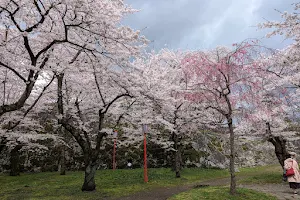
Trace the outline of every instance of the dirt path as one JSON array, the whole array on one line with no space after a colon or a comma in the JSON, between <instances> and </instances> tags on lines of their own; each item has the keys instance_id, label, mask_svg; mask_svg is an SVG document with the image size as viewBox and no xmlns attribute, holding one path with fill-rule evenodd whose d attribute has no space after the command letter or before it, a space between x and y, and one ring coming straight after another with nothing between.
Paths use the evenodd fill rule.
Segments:
<instances>
[{"instance_id":1,"label":"dirt path","mask_svg":"<svg viewBox=\"0 0 300 200\"><path fill-rule=\"evenodd\" d=\"M165 200L175 194L176 194L187 191L193 188L193 186L187 185L183 185L185 186L167 187L159 188L147 191L140 192L126 197L122 197L117 200Z\"/></svg>"},{"instance_id":2,"label":"dirt path","mask_svg":"<svg viewBox=\"0 0 300 200\"><path fill-rule=\"evenodd\" d=\"M147 191L143 191L126 197L119 198L118 200L165 200L174 195L183 192L187 191L194 188L195 186L198 187L207 186L205 185L213 186L217 186L230 185L230 179L228 178L224 178L222 179L218 179L200 182L195 184L185 185L173 187L167 187L159 188ZM281 184L268 184L238 185L238 187L242 187L270 194L277 197L280 200L287 200L294 199L292 200L298 199L300 200L300 192L299 190L299 195L293 195L291 190L289 189L288 184L289 183L283 183ZM244 177L238 177L238 179L242 179Z\"/></svg>"},{"instance_id":3,"label":"dirt path","mask_svg":"<svg viewBox=\"0 0 300 200\"><path fill-rule=\"evenodd\" d=\"M224 185L228 185L230 183L230 179L228 178L224 178L222 179L218 179L207 181L200 182L197 184L193 184L171 187L166 187L154 189L147 191L142 191L126 197L122 197L117 200L165 200L170 197L176 194L187 191L194 188L195 186L198 187L209 185L212 186Z\"/></svg>"},{"instance_id":4,"label":"dirt path","mask_svg":"<svg viewBox=\"0 0 300 200\"><path fill-rule=\"evenodd\" d=\"M293 195L293 193L291 189L289 189L289 187L288 183L284 183L280 184L268 184L250 185L241 185L238 187L244 187L250 189L251 189L262 192L271 194L271 195L275 196L280 200L289 200L294 199L292 200L298 199L300 200L300 193L297 195Z\"/></svg>"}]
</instances>

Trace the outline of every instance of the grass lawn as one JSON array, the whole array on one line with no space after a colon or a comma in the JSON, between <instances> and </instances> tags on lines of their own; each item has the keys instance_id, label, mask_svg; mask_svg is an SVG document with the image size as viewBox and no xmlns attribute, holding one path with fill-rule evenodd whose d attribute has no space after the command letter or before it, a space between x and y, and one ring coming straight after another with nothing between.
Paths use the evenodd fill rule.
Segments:
<instances>
[{"instance_id":1,"label":"grass lawn","mask_svg":"<svg viewBox=\"0 0 300 200\"><path fill-rule=\"evenodd\" d=\"M203 187L205 188L194 189L188 192L181 193L170 198L167 200L198 200L202 199L209 200L217 200L221 199L226 200L275 200L278 199L274 197L263 193L257 192L256 191L242 188L238 188L237 191L237 195L233 196L229 194L229 188L227 187Z\"/></svg>"},{"instance_id":2,"label":"grass lawn","mask_svg":"<svg viewBox=\"0 0 300 200\"><path fill-rule=\"evenodd\" d=\"M200 199L215 200L223 199L230 200L262 200L260 199L269 200L273 200L278 199L272 196L263 193L248 189L242 188L237 188L237 195L233 196L229 195L229 187L202 187L204 188L199 188L191 190L187 192L181 193L168 199L171 200L196 200ZM236 173L237 177L241 178L238 183L250 184L254 184L281 183L282 181L282 170L280 165L272 165L270 166L263 166L251 168L240 168L240 172Z\"/></svg>"},{"instance_id":3,"label":"grass lawn","mask_svg":"<svg viewBox=\"0 0 300 200\"><path fill-rule=\"evenodd\" d=\"M175 173L169 169L162 168L158 169L148 169L149 183L143 183L143 169L125 170L98 170L96 173L96 183L97 187L95 192L80 192L84 177L84 172L67 172L67 175L63 176L56 172L48 172L29 174L21 174L21 176L13 177L6 175L0 175L0 199L52 199L61 200L70 199L74 200L79 199L100 199L104 197L116 197L125 196L132 193L157 187L179 185L190 183L198 181L230 176L227 170L205 169L194 168L188 169L184 169L182 172L182 179L175 178Z\"/></svg>"},{"instance_id":4,"label":"grass lawn","mask_svg":"<svg viewBox=\"0 0 300 200\"><path fill-rule=\"evenodd\" d=\"M269 183L280 184L282 181L282 174L283 172L281 167L278 163L278 165L264 166L252 168L242 168L239 173L237 173L238 176L242 176L244 175L247 176L237 182L239 183L250 184L271 184Z\"/></svg>"},{"instance_id":5,"label":"grass lawn","mask_svg":"<svg viewBox=\"0 0 300 200\"><path fill-rule=\"evenodd\" d=\"M79 199L101 199L107 197L116 197L125 196L139 191L151 189L157 187L171 186L187 184L212 179L229 177L228 170L206 169L195 168L185 169L182 172L182 179L175 178L175 173L169 169L163 168L157 169L148 169L149 183L143 183L143 169L125 170L97 170L95 179L97 187L95 192L82 192L81 189L84 177L84 172L67 172L67 175L63 176L56 172L49 172L26 174L21 174L21 176L13 177L4 174L0 175L0 199L46 199L65 200L70 199L74 200ZM239 182L246 183L281 183L281 169L279 165L274 166L249 168L242 168L236 175L244 178ZM215 190L221 192L228 193L226 189L210 188L199 189L200 193ZM252 197L247 190L240 190L242 196ZM198 193L198 190L194 190Z\"/></svg>"}]
</instances>

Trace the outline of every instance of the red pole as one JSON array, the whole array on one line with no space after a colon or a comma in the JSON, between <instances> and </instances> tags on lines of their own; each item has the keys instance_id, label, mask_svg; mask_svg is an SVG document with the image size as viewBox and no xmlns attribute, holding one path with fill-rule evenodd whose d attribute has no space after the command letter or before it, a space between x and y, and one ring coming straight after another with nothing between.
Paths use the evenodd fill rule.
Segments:
<instances>
[{"instance_id":1,"label":"red pole","mask_svg":"<svg viewBox=\"0 0 300 200\"><path fill-rule=\"evenodd\" d=\"M117 169L116 168L116 157L115 159L116 151L116 137L114 140L113 154L113 170Z\"/></svg>"},{"instance_id":2,"label":"red pole","mask_svg":"<svg viewBox=\"0 0 300 200\"><path fill-rule=\"evenodd\" d=\"M147 167L147 156L146 141L146 133L144 133L144 182L148 182L148 178Z\"/></svg>"}]
</instances>

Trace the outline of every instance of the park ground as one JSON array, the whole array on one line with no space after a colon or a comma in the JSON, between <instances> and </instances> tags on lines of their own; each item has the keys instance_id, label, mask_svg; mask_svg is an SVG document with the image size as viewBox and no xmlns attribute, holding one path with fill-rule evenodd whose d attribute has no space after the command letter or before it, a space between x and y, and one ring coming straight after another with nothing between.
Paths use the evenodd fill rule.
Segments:
<instances>
[{"instance_id":1,"label":"park ground","mask_svg":"<svg viewBox=\"0 0 300 200\"><path fill-rule=\"evenodd\" d=\"M143 183L143 169L125 170L98 170L96 177L97 190L93 192L82 192L80 190L84 175L83 172L67 172L67 175L63 176L56 172L28 173L16 177L12 177L5 174L0 175L0 199L52 199L73 200L87 199L128 200L132 199L135 200L141 199L146 200L161 200L166 199L173 200L184 199L188 200L205 199L226 199L230 200L255 199L300 199L300 195L294 196L288 187L288 183L282 182L282 171L280 165L274 165L270 166L249 168L241 168L237 175L238 194L235 196L229 196L229 174L227 170L192 168L182 170L182 178L175 178L175 174L169 169L164 168L154 169L149 169L149 183Z\"/></svg>"}]
</instances>

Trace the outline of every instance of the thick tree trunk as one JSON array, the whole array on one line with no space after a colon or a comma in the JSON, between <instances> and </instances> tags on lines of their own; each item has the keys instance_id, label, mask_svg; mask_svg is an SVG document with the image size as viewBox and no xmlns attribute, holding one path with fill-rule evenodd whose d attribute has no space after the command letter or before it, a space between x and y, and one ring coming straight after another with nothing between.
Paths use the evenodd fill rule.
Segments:
<instances>
[{"instance_id":1,"label":"thick tree trunk","mask_svg":"<svg viewBox=\"0 0 300 200\"><path fill-rule=\"evenodd\" d=\"M235 168L234 166L235 162L235 154L234 137L234 133L233 128L232 119L230 116L228 119L228 124L230 135L230 171L231 179L230 190L230 194L232 194L232 195L236 194L236 185Z\"/></svg>"},{"instance_id":2,"label":"thick tree trunk","mask_svg":"<svg viewBox=\"0 0 300 200\"><path fill-rule=\"evenodd\" d=\"M270 124L268 121L266 124L266 131L268 139L269 143L270 142L274 145L275 149L275 153L279 162L283 169L284 165L284 160L288 158L289 156L289 154L286 148L286 141L283 136L273 136L271 132Z\"/></svg>"},{"instance_id":3,"label":"thick tree trunk","mask_svg":"<svg viewBox=\"0 0 300 200\"><path fill-rule=\"evenodd\" d=\"M62 149L61 153L60 166L61 166L60 169L60 175L65 175L66 173L65 158L65 146L63 146Z\"/></svg>"},{"instance_id":4,"label":"thick tree trunk","mask_svg":"<svg viewBox=\"0 0 300 200\"><path fill-rule=\"evenodd\" d=\"M82 191L94 191L96 188L94 176L95 178L95 175L97 166L95 162L88 162L90 163L86 164L85 169L85 175L84 182L82 187Z\"/></svg>"},{"instance_id":5,"label":"thick tree trunk","mask_svg":"<svg viewBox=\"0 0 300 200\"><path fill-rule=\"evenodd\" d=\"M20 161L19 155L19 151L22 147L21 145L17 145L14 149L11 150L10 155L10 165L11 169L10 172L10 176L16 176L20 175L20 166L19 159Z\"/></svg>"}]
</instances>

